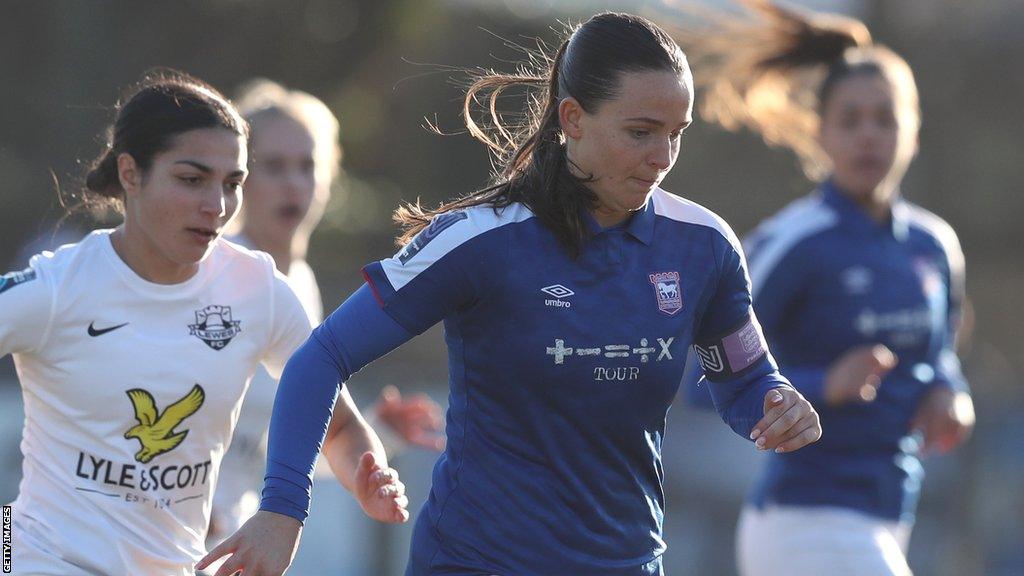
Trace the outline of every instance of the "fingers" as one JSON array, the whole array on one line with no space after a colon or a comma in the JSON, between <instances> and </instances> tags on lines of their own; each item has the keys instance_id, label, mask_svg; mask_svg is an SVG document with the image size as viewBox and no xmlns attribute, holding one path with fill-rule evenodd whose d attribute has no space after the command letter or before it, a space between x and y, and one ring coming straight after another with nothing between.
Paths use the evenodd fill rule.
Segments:
<instances>
[{"instance_id":1,"label":"fingers","mask_svg":"<svg viewBox=\"0 0 1024 576\"><path fill-rule=\"evenodd\" d=\"M381 401L385 404L393 404L401 401L401 394L398 388L393 385L386 385L381 391L380 395Z\"/></svg>"},{"instance_id":2,"label":"fingers","mask_svg":"<svg viewBox=\"0 0 1024 576\"><path fill-rule=\"evenodd\" d=\"M898 357L889 348L882 344L877 344L871 348L872 359L875 361L876 370L880 370L882 375L895 368L898 362Z\"/></svg>"},{"instance_id":3,"label":"fingers","mask_svg":"<svg viewBox=\"0 0 1024 576\"><path fill-rule=\"evenodd\" d=\"M818 419L817 414L812 412L801 418L793 428L791 428L786 438L781 441L775 449L775 453L791 452L799 449L820 439L822 431Z\"/></svg>"},{"instance_id":4,"label":"fingers","mask_svg":"<svg viewBox=\"0 0 1024 576\"><path fill-rule=\"evenodd\" d=\"M373 453L367 450L359 459L355 475L355 486L358 493L366 493L371 492L374 488L371 484L371 475L378 471L380 467Z\"/></svg>"},{"instance_id":5,"label":"fingers","mask_svg":"<svg viewBox=\"0 0 1024 576\"><path fill-rule=\"evenodd\" d=\"M794 404L786 407L785 411L772 421L769 425L756 440L755 444L758 449L763 450L773 449L777 447L780 441L785 438L787 433L807 414L800 405Z\"/></svg>"},{"instance_id":6,"label":"fingers","mask_svg":"<svg viewBox=\"0 0 1024 576\"><path fill-rule=\"evenodd\" d=\"M757 440L774 420L782 413L785 399L781 391L777 389L767 391L764 402L764 416L753 428L750 437L753 440Z\"/></svg>"},{"instance_id":7,"label":"fingers","mask_svg":"<svg viewBox=\"0 0 1024 576\"><path fill-rule=\"evenodd\" d=\"M196 564L195 568L198 570L204 569L209 565L218 559L226 555L231 554L235 551L235 538L232 536L222 542L213 549Z\"/></svg>"},{"instance_id":8,"label":"fingers","mask_svg":"<svg viewBox=\"0 0 1024 576\"><path fill-rule=\"evenodd\" d=\"M378 496L382 498L397 498L405 495L405 484L398 480L383 486L377 490Z\"/></svg>"},{"instance_id":9,"label":"fingers","mask_svg":"<svg viewBox=\"0 0 1024 576\"><path fill-rule=\"evenodd\" d=\"M438 452L444 451L446 440L445 436L429 433L417 432L407 439L408 443L418 447Z\"/></svg>"},{"instance_id":10,"label":"fingers","mask_svg":"<svg viewBox=\"0 0 1024 576\"><path fill-rule=\"evenodd\" d=\"M776 389L768 392L765 397L765 415L754 427L750 437L755 441L755 446L760 450L774 449L778 452L792 451L818 440L821 434L821 430L818 416L809 403L795 391L786 389Z\"/></svg>"},{"instance_id":11,"label":"fingers","mask_svg":"<svg viewBox=\"0 0 1024 576\"><path fill-rule=\"evenodd\" d=\"M236 560L237 556L233 555L228 560L224 562L213 576L231 576L240 571L244 568L240 560Z\"/></svg>"}]
</instances>

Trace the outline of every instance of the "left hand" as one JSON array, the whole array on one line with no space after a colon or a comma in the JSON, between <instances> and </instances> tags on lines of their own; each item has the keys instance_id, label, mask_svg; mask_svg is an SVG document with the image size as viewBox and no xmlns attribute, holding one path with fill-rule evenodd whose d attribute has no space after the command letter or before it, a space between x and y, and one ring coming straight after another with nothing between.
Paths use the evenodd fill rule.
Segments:
<instances>
[{"instance_id":1,"label":"left hand","mask_svg":"<svg viewBox=\"0 0 1024 576\"><path fill-rule=\"evenodd\" d=\"M399 479L396 469L382 467L373 452L366 452L361 456L356 470L354 495L366 514L373 519L387 523L404 523L409 519L408 506L408 499L405 494L405 486Z\"/></svg>"},{"instance_id":2,"label":"left hand","mask_svg":"<svg viewBox=\"0 0 1024 576\"><path fill-rule=\"evenodd\" d=\"M389 385L382 390L380 399L374 408L378 420L393 430L404 440L410 444L437 451L444 450L445 439L442 433L443 427L440 406L425 394L420 393L404 399L398 389L394 386Z\"/></svg>"},{"instance_id":3,"label":"left hand","mask_svg":"<svg viewBox=\"0 0 1024 576\"><path fill-rule=\"evenodd\" d=\"M822 432L818 415L809 402L798 391L788 388L775 388L767 392L764 399L764 416L754 427L750 436L758 450L774 450L778 453L794 451L820 439Z\"/></svg>"},{"instance_id":4,"label":"left hand","mask_svg":"<svg viewBox=\"0 0 1024 576\"><path fill-rule=\"evenodd\" d=\"M920 430L924 437L923 453L946 453L961 444L971 435L975 422L975 416L972 399L966 392L958 392L944 386L935 386L922 400L911 423L911 429Z\"/></svg>"}]
</instances>

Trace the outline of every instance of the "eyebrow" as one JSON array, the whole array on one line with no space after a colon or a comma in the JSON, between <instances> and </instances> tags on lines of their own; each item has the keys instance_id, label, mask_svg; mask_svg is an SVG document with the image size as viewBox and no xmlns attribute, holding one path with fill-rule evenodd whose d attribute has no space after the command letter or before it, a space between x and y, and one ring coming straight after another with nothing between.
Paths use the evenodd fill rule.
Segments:
<instances>
[{"instance_id":1,"label":"eyebrow","mask_svg":"<svg viewBox=\"0 0 1024 576\"><path fill-rule=\"evenodd\" d=\"M663 121L656 119L648 117L635 117L631 118L628 118L624 121L629 122L638 122L645 123L660 127L664 126L665 124ZM692 120L681 123L680 126L684 128L689 126L692 122Z\"/></svg>"},{"instance_id":2,"label":"eyebrow","mask_svg":"<svg viewBox=\"0 0 1024 576\"><path fill-rule=\"evenodd\" d=\"M211 174L214 170L210 167L201 163L191 160L179 160L173 164L182 164L190 166L206 174ZM229 177L245 176L246 172L243 170L237 170L229 174Z\"/></svg>"}]
</instances>

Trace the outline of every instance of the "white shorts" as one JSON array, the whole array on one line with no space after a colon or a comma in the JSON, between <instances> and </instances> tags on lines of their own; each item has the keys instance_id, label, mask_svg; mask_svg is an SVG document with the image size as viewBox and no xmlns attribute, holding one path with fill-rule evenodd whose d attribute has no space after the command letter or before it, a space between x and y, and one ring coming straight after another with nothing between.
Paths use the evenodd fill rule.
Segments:
<instances>
[{"instance_id":1,"label":"white shorts","mask_svg":"<svg viewBox=\"0 0 1024 576\"><path fill-rule=\"evenodd\" d=\"M737 531L737 558L739 573L743 576L913 576L905 556L912 526L908 523L887 521L853 510L835 507L808 507L768 505L762 510L747 505L742 512Z\"/></svg>"}]
</instances>

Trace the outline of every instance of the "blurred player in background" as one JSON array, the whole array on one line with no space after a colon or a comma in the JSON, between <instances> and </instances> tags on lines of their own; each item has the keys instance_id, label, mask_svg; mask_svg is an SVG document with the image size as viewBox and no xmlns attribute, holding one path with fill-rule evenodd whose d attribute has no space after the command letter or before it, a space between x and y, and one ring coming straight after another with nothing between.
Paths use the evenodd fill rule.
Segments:
<instances>
[{"instance_id":1,"label":"blurred player in background","mask_svg":"<svg viewBox=\"0 0 1024 576\"><path fill-rule=\"evenodd\" d=\"M683 33L684 45L692 46L699 85L705 89L701 115L729 129L748 128L760 133L768 143L793 149L809 175L821 180L816 190L758 226L746 242L755 309L782 371L822 414L823 440L797 453L771 454L739 520L737 550L742 575L909 575L905 556L922 475L918 454L947 451L965 441L974 424L973 405L955 353L955 341L964 295L964 259L954 230L940 218L902 198L900 184L917 149L920 114L917 89L909 64L889 49L873 44L867 28L856 20L830 15L802 14L753 0L744 19L723 15L712 28ZM696 393L696 374L688 370L687 393Z\"/></svg>"},{"instance_id":2,"label":"blurred player in background","mask_svg":"<svg viewBox=\"0 0 1024 576\"><path fill-rule=\"evenodd\" d=\"M236 100L240 112L250 127L250 171L245 183L245 201L229 239L239 244L269 253L298 296L313 326L321 323L323 312L320 293L313 271L305 260L311 235L321 219L340 168L339 121L322 101L307 93L286 88L270 80L257 79L244 86ZM258 508L266 461L266 435L278 381L259 369L250 384L229 449L224 458L214 502L209 540L214 544L238 529ZM440 407L423 394L404 400L396 388L389 386L367 413L372 426L380 430L390 457L406 442L436 450L442 449ZM349 498L334 486L319 496L319 500ZM343 518L324 518L323 522L341 525Z\"/></svg>"},{"instance_id":3,"label":"blurred player in background","mask_svg":"<svg viewBox=\"0 0 1024 576\"><path fill-rule=\"evenodd\" d=\"M820 437L816 413L778 373L752 315L744 261L738 242L726 223L706 209L657 188L677 159L683 131L692 119L692 81L684 54L667 34L645 18L605 12L576 27L536 74L484 75L470 89L464 100L469 131L496 151L502 168L491 186L431 210L406 205L395 216L405 224L404 248L395 256L364 267L367 283L336 310L289 361L276 398L270 433L267 478L260 512L206 558L232 554L217 576L242 566L268 575L283 572L308 507L312 469L340 381L443 319L451 374L447 449L435 466L431 494L417 520L406 574L498 574L661 575L663 501L661 444L668 407L679 386L686 350L694 342L722 353L711 360L716 403L731 428L763 449L796 450ZM495 105L507 87L538 87L537 105L521 132L505 126ZM486 129L468 114L474 102L491 102Z\"/></svg>"},{"instance_id":4,"label":"blurred player in background","mask_svg":"<svg viewBox=\"0 0 1024 576\"><path fill-rule=\"evenodd\" d=\"M310 321L298 298L268 256L227 242L220 237L238 209L247 169L247 125L233 105L208 84L183 74L170 71L150 74L117 108L116 122L108 131L107 147L88 172L83 193L88 201L115 205L125 215L121 227L94 231L79 243L34 256L27 270L0 276L0 355L13 354L24 396L23 477L12 509L13 571L19 574L193 574L192 564L204 553L210 507L219 467L248 383L260 361L274 374L310 331ZM401 520L407 504L395 472L387 467L383 448L345 393L336 406L331 445L324 448L340 481L352 490L368 515L384 521Z\"/></svg>"}]
</instances>

